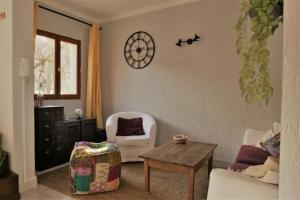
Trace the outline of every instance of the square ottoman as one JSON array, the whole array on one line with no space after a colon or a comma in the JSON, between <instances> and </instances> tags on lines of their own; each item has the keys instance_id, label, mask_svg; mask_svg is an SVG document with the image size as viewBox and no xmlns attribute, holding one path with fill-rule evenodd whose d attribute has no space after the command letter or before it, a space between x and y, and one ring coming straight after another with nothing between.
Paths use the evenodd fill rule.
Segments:
<instances>
[{"instance_id":1,"label":"square ottoman","mask_svg":"<svg viewBox=\"0 0 300 200\"><path fill-rule=\"evenodd\" d=\"M76 143L71 155L70 163L70 167L71 187L73 194L88 194L101 192L105 192L115 190L119 188L121 172L121 157L119 148L117 144L104 142L100 143L82 142Z\"/></svg>"}]
</instances>

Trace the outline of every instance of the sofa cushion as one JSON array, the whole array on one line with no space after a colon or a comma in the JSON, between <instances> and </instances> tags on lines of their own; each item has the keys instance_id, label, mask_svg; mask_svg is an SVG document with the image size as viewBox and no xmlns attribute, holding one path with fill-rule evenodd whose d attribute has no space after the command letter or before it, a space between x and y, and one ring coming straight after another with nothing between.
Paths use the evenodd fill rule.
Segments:
<instances>
[{"instance_id":1,"label":"sofa cushion","mask_svg":"<svg viewBox=\"0 0 300 200\"><path fill-rule=\"evenodd\" d=\"M210 175L210 180L208 193L207 200L220 199L278 199L278 186L271 184L264 183L256 179L240 173L230 171L223 169L214 169Z\"/></svg>"},{"instance_id":2,"label":"sofa cushion","mask_svg":"<svg viewBox=\"0 0 300 200\"><path fill-rule=\"evenodd\" d=\"M273 131L273 129L268 129L270 130L267 130L265 134L259 139L255 145L256 147L261 148L262 148L261 143L262 142L264 142L268 140L274 136L275 135L276 135Z\"/></svg>"},{"instance_id":3,"label":"sofa cushion","mask_svg":"<svg viewBox=\"0 0 300 200\"><path fill-rule=\"evenodd\" d=\"M127 119L119 117L118 120L118 129L116 135L117 136L126 136L141 135L145 135L145 133L143 129L143 120L141 117L137 118Z\"/></svg>"},{"instance_id":4,"label":"sofa cushion","mask_svg":"<svg viewBox=\"0 0 300 200\"><path fill-rule=\"evenodd\" d=\"M280 153L280 133L277 134L273 137L264 142L262 142L260 143L263 149L269 152L272 156L277 157L279 157Z\"/></svg>"},{"instance_id":5,"label":"sofa cushion","mask_svg":"<svg viewBox=\"0 0 300 200\"><path fill-rule=\"evenodd\" d=\"M242 163L252 165L256 165L263 164L270 155L268 152L260 148L254 147L256 146L246 145L242 145L239 152L237 157L236 160L237 163Z\"/></svg>"},{"instance_id":6,"label":"sofa cushion","mask_svg":"<svg viewBox=\"0 0 300 200\"><path fill-rule=\"evenodd\" d=\"M116 136L116 143L121 146L144 146L149 144L149 140L150 140L149 136L145 135L141 135L143 136Z\"/></svg>"}]
</instances>

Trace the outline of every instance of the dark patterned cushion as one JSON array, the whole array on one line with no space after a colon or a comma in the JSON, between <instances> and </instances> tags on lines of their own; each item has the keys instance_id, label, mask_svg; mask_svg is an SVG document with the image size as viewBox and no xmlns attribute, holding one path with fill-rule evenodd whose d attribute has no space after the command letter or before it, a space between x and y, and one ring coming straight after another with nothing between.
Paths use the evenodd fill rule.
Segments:
<instances>
[{"instance_id":1,"label":"dark patterned cushion","mask_svg":"<svg viewBox=\"0 0 300 200\"><path fill-rule=\"evenodd\" d=\"M262 142L260 143L263 149L269 152L272 156L277 157L279 157L280 153L280 133L277 134L271 138L264 142Z\"/></svg>"},{"instance_id":2,"label":"dark patterned cushion","mask_svg":"<svg viewBox=\"0 0 300 200\"><path fill-rule=\"evenodd\" d=\"M246 145L242 145L240 149L239 153L236 159L236 163L242 163L252 165L257 165L264 164L264 163L270 154L270 153L260 148L254 147L256 146Z\"/></svg>"},{"instance_id":3,"label":"dark patterned cushion","mask_svg":"<svg viewBox=\"0 0 300 200\"><path fill-rule=\"evenodd\" d=\"M141 118L134 118L130 119L118 118L118 125L117 136L130 136L141 135L145 135L145 133L143 129L143 119Z\"/></svg>"}]
</instances>

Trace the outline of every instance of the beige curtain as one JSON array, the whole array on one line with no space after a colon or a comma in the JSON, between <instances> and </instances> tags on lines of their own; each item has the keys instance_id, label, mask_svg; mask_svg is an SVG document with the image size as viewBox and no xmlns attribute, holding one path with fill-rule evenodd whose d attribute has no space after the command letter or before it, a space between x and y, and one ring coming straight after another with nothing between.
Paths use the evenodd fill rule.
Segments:
<instances>
[{"instance_id":1,"label":"beige curtain","mask_svg":"<svg viewBox=\"0 0 300 200\"><path fill-rule=\"evenodd\" d=\"M89 35L89 42L88 59L87 82L86 108L86 117L89 118L96 118L97 122L97 127L99 128L103 128L102 115L101 101L100 78L100 40L99 42L100 33L99 28L101 27L97 24L92 24L94 25L90 28Z\"/></svg>"}]
</instances>

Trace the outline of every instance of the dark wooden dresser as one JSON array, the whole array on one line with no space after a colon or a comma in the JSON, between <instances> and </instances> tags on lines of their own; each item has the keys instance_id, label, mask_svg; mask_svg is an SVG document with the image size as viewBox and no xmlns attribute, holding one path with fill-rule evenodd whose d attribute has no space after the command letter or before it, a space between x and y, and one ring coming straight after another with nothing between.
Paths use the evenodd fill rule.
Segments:
<instances>
[{"instance_id":1,"label":"dark wooden dresser","mask_svg":"<svg viewBox=\"0 0 300 200\"><path fill-rule=\"evenodd\" d=\"M35 154L36 170L41 171L63 164L68 162L75 143L80 141L99 142L106 140L104 136L106 135L104 129L97 130L96 123L96 119L78 119L64 120L64 108L57 106L46 106L42 107L35 107Z\"/></svg>"},{"instance_id":2,"label":"dark wooden dresser","mask_svg":"<svg viewBox=\"0 0 300 200\"><path fill-rule=\"evenodd\" d=\"M35 150L36 170L40 171L65 163L68 159L67 155L65 152L65 145L64 122L64 108L56 106L46 106L42 107L36 107L35 110Z\"/></svg>"},{"instance_id":3,"label":"dark wooden dresser","mask_svg":"<svg viewBox=\"0 0 300 200\"><path fill-rule=\"evenodd\" d=\"M96 124L96 119L72 119L64 122L65 131L66 139L66 146L68 154L69 155L70 155L73 149L75 143L80 141L97 142L103 142L97 136L98 134Z\"/></svg>"}]
</instances>

